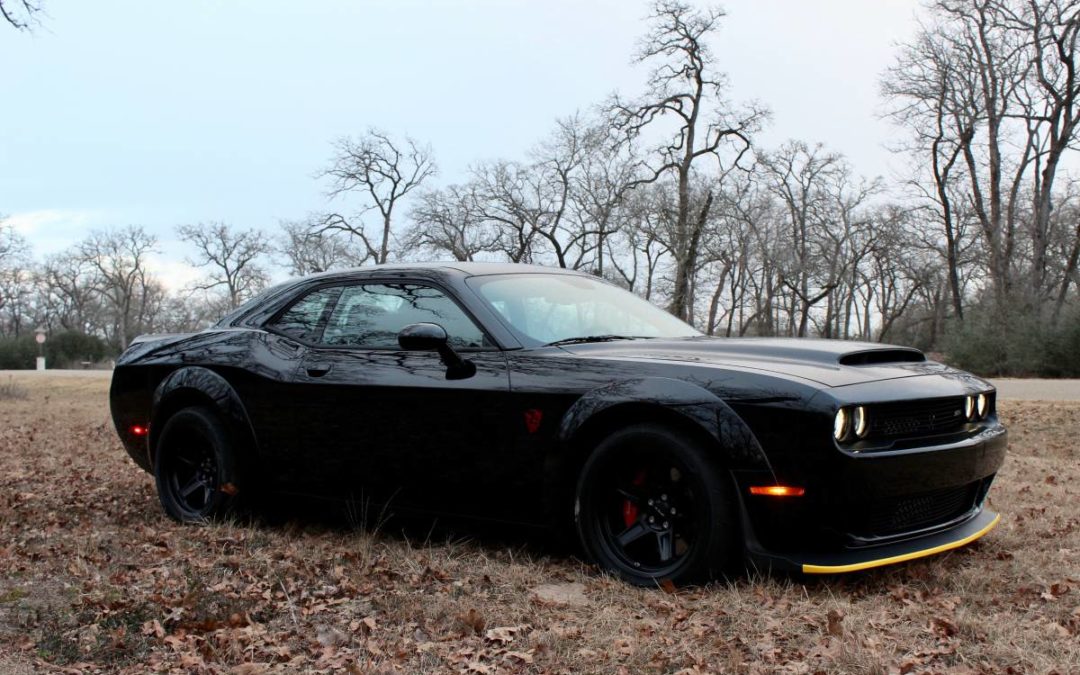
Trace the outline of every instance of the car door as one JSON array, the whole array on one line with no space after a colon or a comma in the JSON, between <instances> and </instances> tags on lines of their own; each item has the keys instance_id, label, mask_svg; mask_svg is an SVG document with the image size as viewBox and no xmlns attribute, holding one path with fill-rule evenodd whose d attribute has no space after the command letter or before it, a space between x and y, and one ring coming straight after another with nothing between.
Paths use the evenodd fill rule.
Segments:
<instances>
[{"instance_id":1,"label":"car door","mask_svg":"<svg viewBox=\"0 0 1080 675\"><path fill-rule=\"evenodd\" d=\"M298 375L306 350L305 344L317 340L341 290L340 286L317 288L301 294L262 327L266 330L253 348L265 350L266 354L249 358L250 363L263 368L273 368L273 372L253 372L238 382L259 444L261 465L256 469L270 483L269 488L290 491L299 491L319 478L306 461L301 461L305 440L300 430L300 421L310 418L311 410L297 394Z\"/></svg>"},{"instance_id":2,"label":"car door","mask_svg":"<svg viewBox=\"0 0 1080 675\"><path fill-rule=\"evenodd\" d=\"M507 442L506 406L509 382L505 357L470 316L445 291L427 282L370 281L344 285L316 343L307 345L297 375L304 410L310 411L298 426L306 447L305 457L321 475L322 485L362 501L452 512L478 513L499 488L497 467ZM474 376L448 380L446 367L435 352L404 351L398 346L397 335L406 325L422 322L435 323L446 329L451 347L477 366Z\"/></svg>"}]
</instances>

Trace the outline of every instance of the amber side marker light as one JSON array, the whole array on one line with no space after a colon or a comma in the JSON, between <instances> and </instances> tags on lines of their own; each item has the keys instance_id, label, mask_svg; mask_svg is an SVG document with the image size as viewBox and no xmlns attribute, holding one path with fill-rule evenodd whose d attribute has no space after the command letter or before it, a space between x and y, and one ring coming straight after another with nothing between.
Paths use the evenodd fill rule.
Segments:
<instances>
[{"instance_id":1,"label":"amber side marker light","mask_svg":"<svg viewBox=\"0 0 1080 675\"><path fill-rule=\"evenodd\" d=\"M130 427L131 433L136 436L145 436L148 432L148 428L145 426L138 425L134 425Z\"/></svg>"},{"instance_id":2,"label":"amber side marker light","mask_svg":"<svg viewBox=\"0 0 1080 675\"><path fill-rule=\"evenodd\" d=\"M778 497L792 497L803 496L805 493L805 489L801 487L781 486L754 486L750 487L750 493L754 495L760 495Z\"/></svg>"}]
</instances>

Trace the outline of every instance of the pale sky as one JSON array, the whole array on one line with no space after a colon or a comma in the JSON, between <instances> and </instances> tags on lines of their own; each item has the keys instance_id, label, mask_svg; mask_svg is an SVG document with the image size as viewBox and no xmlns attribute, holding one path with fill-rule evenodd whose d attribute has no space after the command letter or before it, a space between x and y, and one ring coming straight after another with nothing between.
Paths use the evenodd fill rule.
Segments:
<instances>
[{"instance_id":1,"label":"pale sky","mask_svg":"<svg viewBox=\"0 0 1080 675\"><path fill-rule=\"evenodd\" d=\"M480 159L516 158L551 130L556 119L600 102L613 91L638 93L645 71L630 64L636 41L644 31L648 4L634 0L347 0L311 2L252 0L170 2L43 0L48 14L33 35L0 25L0 211L27 237L38 255L62 250L95 228L141 223L163 240L156 267L174 287L186 277L183 244L175 241L175 225L213 220L266 229L326 207L325 187L312 177L331 158L330 140L374 126L432 144L439 167L438 185L462 180L468 165ZM914 32L917 0L728 0L720 4L729 12L713 48L730 79L732 100L758 99L773 110L772 122L756 141L767 148L793 137L845 153L861 174L887 176L902 165L887 149L898 132L880 116L879 76L892 61L896 45Z\"/></svg>"}]
</instances>

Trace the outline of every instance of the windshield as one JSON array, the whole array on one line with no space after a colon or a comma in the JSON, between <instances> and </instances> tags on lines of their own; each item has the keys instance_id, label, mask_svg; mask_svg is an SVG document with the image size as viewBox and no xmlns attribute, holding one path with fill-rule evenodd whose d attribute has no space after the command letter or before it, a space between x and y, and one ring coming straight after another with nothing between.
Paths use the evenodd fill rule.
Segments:
<instances>
[{"instance_id":1,"label":"windshield","mask_svg":"<svg viewBox=\"0 0 1080 675\"><path fill-rule=\"evenodd\" d=\"M561 274L508 274L471 277L466 281L489 305L507 321L525 345L532 347L579 338L627 339L634 338L674 338L702 335L699 331L634 294L596 278Z\"/></svg>"}]
</instances>

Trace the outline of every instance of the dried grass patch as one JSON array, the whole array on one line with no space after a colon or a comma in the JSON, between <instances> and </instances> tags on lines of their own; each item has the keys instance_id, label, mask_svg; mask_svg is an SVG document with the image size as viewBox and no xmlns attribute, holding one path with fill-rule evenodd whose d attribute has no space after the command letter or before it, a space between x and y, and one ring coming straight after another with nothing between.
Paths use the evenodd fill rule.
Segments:
<instances>
[{"instance_id":1,"label":"dried grass patch","mask_svg":"<svg viewBox=\"0 0 1080 675\"><path fill-rule=\"evenodd\" d=\"M9 376L7 381L0 381L0 401L13 400L25 400L29 395L28 390L20 384L15 383L13 378Z\"/></svg>"},{"instance_id":2,"label":"dried grass patch","mask_svg":"<svg viewBox=\"0 0 1080 675\"><path fill-rule=\"evenodd\" d=\"M673 593L636 589L601 575L570 556L528 541L485 537L478 541L367 532L344 524L308 518L279 525L176 526L161 515L150 477L134 466L120 447L107 415L107 380L40 378L15 382L28 390L27 399L4 401L0 413L0 670L33 671L62 667L91 672L263 673L280 672L772 673L1075 672L1080 661L1080 473L1075 439L1080 437L1080 404L1000 402L1001 412L1011 425L1012 450L991 495L1004 523L985 539L963 550L891 568L835 578L756 576ZM567 589L571 602L556 593L534 593L542 585Z\"/></svg>"}]
</instances>

